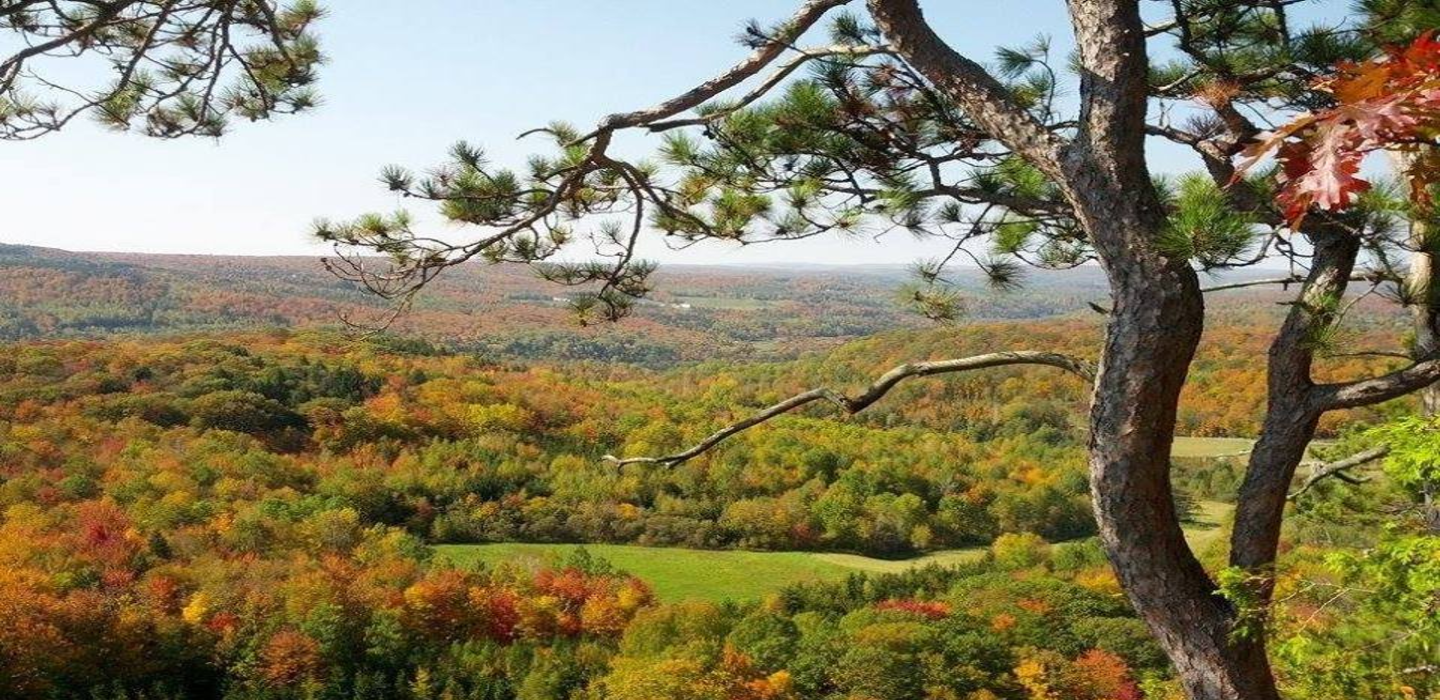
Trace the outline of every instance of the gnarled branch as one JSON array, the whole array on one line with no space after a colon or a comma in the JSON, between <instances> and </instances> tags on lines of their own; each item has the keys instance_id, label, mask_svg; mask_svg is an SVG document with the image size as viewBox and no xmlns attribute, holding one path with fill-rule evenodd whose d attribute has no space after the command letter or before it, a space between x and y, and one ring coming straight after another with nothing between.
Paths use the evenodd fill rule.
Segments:
<instances>
[{"instance_id":1,"label":"gnarled branch","mask_svg":"<svg viewBox=\"0 0 1440 700\"><path fill-rule=\"evenodd\" d=\"M1303 276L1294 275L1287 277L1250 280L1223 284L1202 288L1203 293L1271 285L1280 285L1287 287L1292 284L1301 284L1306 280Z\"/></svg>"},{"instance_id":2,"label":"gnarled branch","mask_svg":"<svg viewBox=\"0 0 1440 700\"><path fill-rule=\"evenodd\" d=\"M1433 357L1384 375L1358 381L1320 385L1315 387L1313 395L1318 406L1323 412L1372 405L1407 395L1440 381L1440 357Z\"/></svg>"},{"instance_id":3,"label":"gnarled branch","mask_svg":"<svg viewBox=\"0 0 1440 700\"><path fill-rule=\"evenodd\" d=\"M813 402L830 401L852 416L876 402L902 381L908 378L1012 365L1044 365L1063 369L1093 382L1095 370L1089 362L1069 355L1038 351L1010 351L993 353L957 359L902 364L883 374L861 392L852 397L828 388L817 388L796 395L770 406L747 418L720 429L689 449L668 456L620 458L608 454L603 459L617 465L644 463L674 466L702 454L731 436Z\"/></svg>"},{"instance_id":4,"label":"gnarled branch","mask_svg":"<svg viewBox=\"0 0 1440 700\"><path fill-rule=\"evenodd\" d=\"M1342 479L1350 483L1361 483L1369 479L1355 477L1345 474L1346 470L1361 466L1382 458L1388 455L1390 451L1389 446L1382 445L1334 462L1312 464L1312 473L1299 487L1287 496L1287 500L1294 500L1320 482L1331 477Z\"/></svg>"},{"instance_id":5,"label":"gnarled branch","mask_svg":"<svg viewBox=\"0 0 1440 700\"><path fill-rule=\"evenodd\" d=\"M1202 288L1202 292L1207 293L1260 286L1275 285L1281 285L1287 287L1293 284L1302 284L1307 280L1304 276L1292 275L1287 277L1248 280L1223 284ZM1392 277L1376 271L1357 274L1353 274L1347 279L1351 282L1377 282L1394 281Z\"/></svg>"},{"instance_id":6,"label":"gnarled branch","mask_svg":"<svg viewBox=\"0 0 1440 700\"><path fill-rule=\"evenodd\" d=\"M690 90L648 109L610 115L603 120L600 130L611 131L648 125L659 120L669 118L700 105L752 77L768 66L790 46L789 42L805 32L830 10L846 4L851 0L809 0L783 25L779 36L770 38L748 57L724 73L696 86Z\"/></svg>"}]
</instances>

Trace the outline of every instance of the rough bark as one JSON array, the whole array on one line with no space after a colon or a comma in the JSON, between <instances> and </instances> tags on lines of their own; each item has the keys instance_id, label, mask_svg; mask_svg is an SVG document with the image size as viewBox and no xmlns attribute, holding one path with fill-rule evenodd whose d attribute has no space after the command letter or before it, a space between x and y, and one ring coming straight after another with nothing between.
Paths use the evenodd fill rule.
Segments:
<instances>
[{"instance_id":1,"label":"rough bark","mask_svg":"<svg viewBox=\"0 0 1440 700\"><path fill-rule=\"evenodd\" d=\"M1168 654L1191 700L1271 700L1278 697L1265 655L1250 644L1231 641L1234 610L1222 597L1186 542L1175 510L1169 472L1179 396L1203 329L1204 304L1197 276L1186 261L1166 259L1153 244L1166 219L1151 183L1144 156L1147 60L1143 26L1136 1L1072 0L1069 4L1082 66L1082 131L1064 161L1067 192L1107 271L1114 301L1091 410L1090 460L1092 497L1102 542L1128 598Z\"/></svg>"},{"instance_id":2,"label":"rough bark","mask_svg":"<svg viewBox=\"0 0 1440 700\"><path fill-rule=\"evenodd\" d=\"M1252 643L1230 641L1234 614L1187 545L1175 511L1169 471L1178 396L1200 334L1202 309L1197 281L1187 268L1174 267L1156 274L1123 273L1114 275L1116 307L1112 313L1092 411L1090 457L1092 494L1101 537L1114 568L1132 604L1169 656L1191 700L1270 700L1277 697L1265 654Z\"/></svg>"},{"instance_id":3,"label":"rough bark","mask_svg":"<svg viewBox=\"0 0 1440 700\"><path fill-rule=\"evenodd\" d=\"M1106 261L1114 299L1091 411L1090 463L1092 496L1101 540L1127 596L1172 661L1190 700L1272 700L1278 697L1264 650L1256 640L1231 640L1236 611L1216 591L1216 587L1186 543L1175 508L1170 477L1170 462L1179 396L1203 328L1203 299L1195 272L1182 262L1129 257ZM1086 219L1098 234L1109 221L1123 225L1127 236L1159 230L1158 210L1136 205L1146 197L1130 194L1091 201Z\"/></svg>"},{"instance_id":4,"label":"rough bark","mask_svg":"<svg viewBox=\"0 0 1440 700\"><path fill-rule=\"evenodd\" d=\"M1262 575L1271 571L1277 554L1282 518L1290 485L1326 408L1317 401L1312 376L1316 334L1334 320L1326 309L1334 308L1332 301L1345 293L1358 253L1358 240L1340 228L1319 228L1310 235L1316 249L1310 274L1268 351L1266 415L1238 494L1234 528L1231 539L1230 564ZM1266 583L1259 592L1267 600L1272 587Z\"/></svg>"},{"instance_id":5,"label":"rough bark","mask_svg":"<svg viewBox=\"0 0 1440 700\"><path fill-rule=\"evenodd\" d=\"M1428 240L1425 222L1412 222L1412 242L1419 246L1412 259L1408 284L1417 301L1412 306L1415 334L1414 357L1418 359L1435 356L1440 350L1440 285L1434 284L1435 260L1440 242ZM1419 392L1423 414L1429 416L1440 414L1440 385L1433 384Z\"/></svg>"},{"instance_id":6,"label":"rough bark","mask_svg":"<svg viewBox=\"0 0 1440 700\"><path fill-rule=\"evenodd\" d=\"M1413 306L1415 338L1414 356L1418 358L1433 357L1440 353L1440 286L1435 283L1435 261L1440 242L1431 239L1423 222L1413 222L1412 227L1412 242L1418 246L1413 258L1407 283L1420 300ZM1440 484L1430 483L1421 488L1423 518L1429 532L1440 534ZM1440 416L1440 384L1431 384L1419 392L1422 416Z\"/></svg>"},{"instance_id":7,"label":"rough bark","mask_svg":"<svg viewBox=\"0 0 1440 700\"><path fill-rule=\"evenodd\" d=\"M1440 285L1435 284L1436 258L1440 253L1440 237L1434 236L1429 223L1423 216L1409 220L1409 244L1413 251L1405 284L1411 312L1415 337L1411 355L1418 361L1440 354ZM1432 146L1421 146L1419 150L1397 153L1394 158L1399 172L1408 172L1422 161L1435 158ZM1419 391L1423 414L1429 416L1440 414L1440 385L1431 385Z\"/></svg>"}]
</instances>

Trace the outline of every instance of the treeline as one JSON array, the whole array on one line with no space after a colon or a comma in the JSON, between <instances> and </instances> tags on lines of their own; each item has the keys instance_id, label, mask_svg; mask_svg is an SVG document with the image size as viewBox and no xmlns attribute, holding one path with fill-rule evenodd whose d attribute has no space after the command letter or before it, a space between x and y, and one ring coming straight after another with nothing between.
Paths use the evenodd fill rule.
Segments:
<instances>
[{"instance_id":1,"label":"treeline","mask_svg":"<svg viewBox=\"0 0 1440 700\"><path fill-rule=\"evenodd\" d=\"M531 270L517 266L475 266L441 278L395 328L464 350L523 361L589 360L663 367L704 360L788 359L873 333L924 327L926 322L909 311L902 292L910 277L902 268L798 269L664 267L655 277L655 301L641 304L627 324L578 327L565 297L573 291L537 279ZM338 326L342 312L358 319L380 319L386 314L383 302L328 274L314 259L303 257L248 257L70 253L61 250L0 245L0 340L109 336L119 333L213 332L274 327L309 328ZM954 280L966 299L966 317L972 320L1091 316L1086 303L1104 300L1105 288L1098 270L1082 269L1034 277L1018 290L1001 293L987 288L978 272L960 272ZM1275 296L1264 288L1227 293L1213 303L1217 308L1275 317ZM1392 309L1380 308L1374 318L1399 319Z\"/></svg>"},{"instance_id":2,"label":"treeline","mask_svg":"<svg viewBox=\"0 0 1440 700\"><path fill-rule=\"evenodd\" d=\"M625 327L578 327L565 297L573 291L542 281L524 266L478 267L441 280L398 327L461 347L521 359L618 361L646 366L669 366L678 362L749 355L745 341L774 342L764 351L774 358L843 338L920 323L893 300L893 290L900 282L896 274L868 274L854 278L826 271L738 273L721 268L697 270L668 277L663 302L643 304L636 319ZM105 336L117 333L214 331L273 327L336 327L343 313L359 318L384 316L385 304L353 285L334 278L313 258L76 254L58 250L0 245L0 340ZM721 299L721 304L679 307L683 298Z\"/></svg>"}]
</instances>

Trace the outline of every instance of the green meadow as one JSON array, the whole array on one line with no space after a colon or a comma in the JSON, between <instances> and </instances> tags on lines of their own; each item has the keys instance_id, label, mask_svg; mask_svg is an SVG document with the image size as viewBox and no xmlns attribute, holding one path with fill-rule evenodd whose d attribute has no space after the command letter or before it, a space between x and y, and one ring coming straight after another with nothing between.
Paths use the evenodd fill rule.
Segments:
<instances>
[{"instance_id":1,"label":"green meadow","mask_svg":"<svg viewBox=\"0 0 1440 700\"><path fill-rule=\"evenodd\" d=\"M1249 438L1176 436L1172 452L1173 456L1179 458L1205 458L1236 457L1248 455L1256 441ZM1311 442L1311 448L1324 447L1333 443L1328 440L1316 440Z\"/></svg>"},{"instance_id":2,"label":"green meadow","mask_svg":"<svg viewBox=\"0 0 1440 700\"><path fill-rule=\"evenodd\" d=\"M1255 440L1247 438L1235 438L1176 436L1172 452L1173 456L1179 458L1208 458L1245 455L1249 453Z\"/></svg>"},{"instance_id":3,"label":"green meadow","mask_svg":"<svg viewBox=\"0 0 1440 700\"><path fill-rule=\"evenodd\" d=\"M793 583L841 579L852 573L894 573L932 564L948 566L977 560L985 556L985 548L944 550L909 559L887 560L846 553L732 551L603 544L562 544L500 543L472 545L438 545L439 555L459 565L469 563L535 565L562 560L581 547L618 568L648 581L662 601L703 600L713 601L757 599ZM1204 502L1195 521L1186 525L1187 535L1198 552L1217 544L1231 507L1222 503Z\"/></svg>"},{"instance_id":4,"label":"green meadow","mask_svg":"<svg viewBox=\"0 0 1440 700\"><path fill-rule=\"evenodd\" d=\"M458 564L481 562L490 565L506 562L540 564L553 559L562 559L581 546L593 555L606 560L616 567L647 581L664 602L695 599L718 601L728 599L754 599L793 583L838 579L863 568L839 562L848 560L850 555L790 552L712 551L679 548L600 544L575 545L563 544L500 543L476 545L444 545L437 547L441 555ZM856 560L880 561L856 556Z\"/></svg>"}]
</instances>

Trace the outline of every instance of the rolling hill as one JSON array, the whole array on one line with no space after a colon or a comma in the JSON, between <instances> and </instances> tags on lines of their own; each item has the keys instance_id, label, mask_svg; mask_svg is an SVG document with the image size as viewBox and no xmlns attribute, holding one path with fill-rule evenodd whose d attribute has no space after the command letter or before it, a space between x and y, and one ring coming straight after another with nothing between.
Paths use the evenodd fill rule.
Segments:
<instances>
[{"instance_id":1,"label":"rolling hill","mask_svg":"<svg viewBox=\"0 0 1440 700\"><path fill-rule=\"evenodd\" d=\"M782 358L876 332L924 325L922 320L906 311L896 293L908 280L907 269L897 266L666 266L655 276L655 292L625 324L579 327L568 305L566 289L540 280L526 267L474 265L444 275L391 330L506 359L589 359L655 365L714 358ZM26 246L0 245L0 340L99 336L118 333L175 333L267 327L340 326L344 316L364 322L384 316L384 303L326 272L318 259L304 256L272 257L82 253ZM961 272L954 282L971 296L970 313L976 319L1036 318L1084 310L1087 301L1103 296L1103 280L1096 269L1036 276L1026 290L1003 294L989 291L976 271Z\"/></svg>"}]
</instances>

